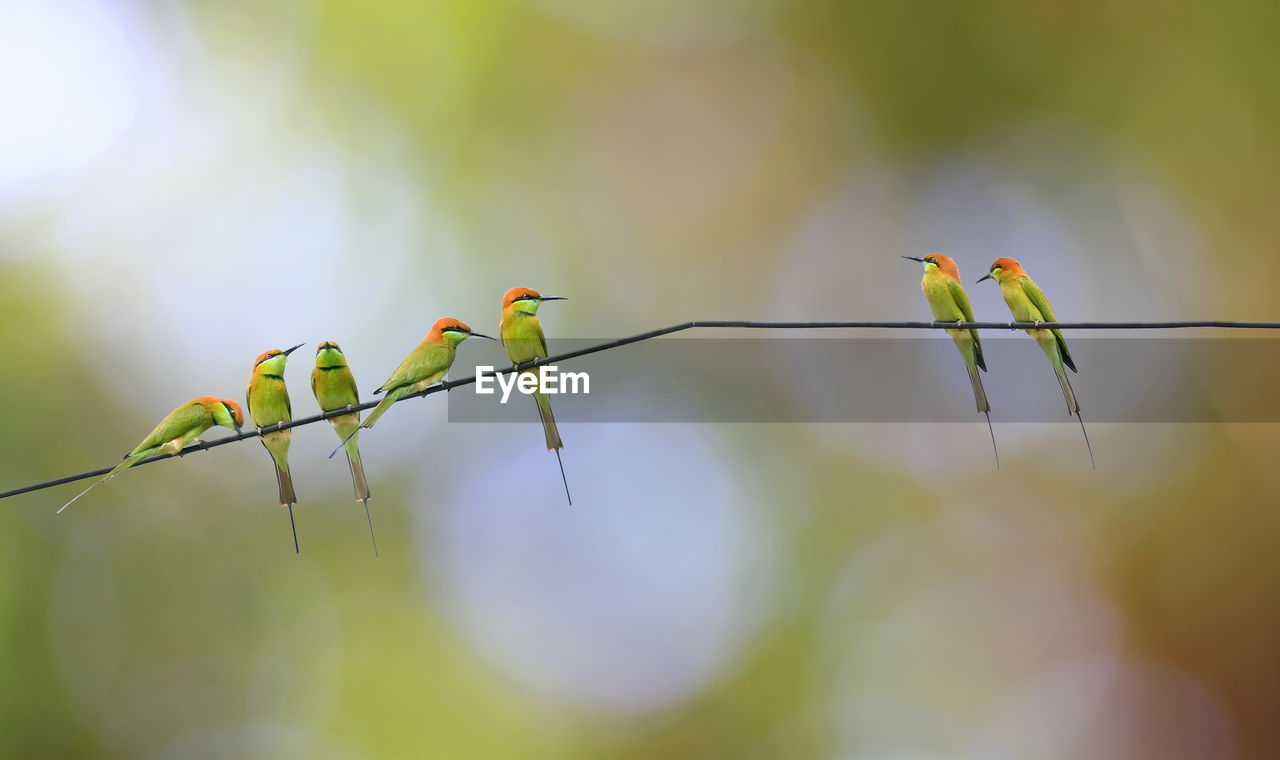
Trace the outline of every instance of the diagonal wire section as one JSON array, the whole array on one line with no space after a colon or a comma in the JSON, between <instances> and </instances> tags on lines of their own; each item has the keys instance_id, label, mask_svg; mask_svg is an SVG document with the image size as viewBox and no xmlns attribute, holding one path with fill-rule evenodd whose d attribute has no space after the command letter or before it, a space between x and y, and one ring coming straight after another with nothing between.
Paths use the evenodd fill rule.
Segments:
<instances>
[{"instance_id":1,"label":"diagonal wire section","mask_svg":"<svg viewBox=\"0 0 1280 760\"><path fill-rule=\"evenodd\" d=\"M1218 328L1280 330L1280 322L1223 321L1219 320L1150 322L1055 322L1049 323L999 322L845 321L783 322L725 320L700 320L681 323L497 370L493 374L506 374L605 351L640 342L694 329L962 329L997 330L1043 329L1096 330ZM375 407L379 402L375 400L356 405L191 445L176 454L161 455L141 460L136 467L226 445L280 430L307 425ZM1 499L107 474L115 465L0 492ZM477 378L473 376L441 382L422 391L402 397L398 402L448 391L454 388L474 384Z\"/></svg>"}]
</instances>

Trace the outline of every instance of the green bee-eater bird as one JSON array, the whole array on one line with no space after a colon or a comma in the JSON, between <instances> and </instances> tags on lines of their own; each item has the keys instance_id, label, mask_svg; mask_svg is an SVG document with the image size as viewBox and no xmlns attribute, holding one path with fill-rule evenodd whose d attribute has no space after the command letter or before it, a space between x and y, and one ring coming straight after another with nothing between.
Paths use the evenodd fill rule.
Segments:
<instances>
[{"instance_id":1,"label":"green bee-eater bird","mask_svg":"<svg viewBox=\"0 0 1280 760\"><path fill-rule=\"evenodd\" d=\"M331 340L318 345L316 356L316 365L312 372L311 385L313 393L321 409L326 412L351 407L359 404L358 388L341 348ZM329 420L339 437L343 439L357 500L363 503L376 556L379 552L368 506L370 494L360 456L357 438L360 420L360 412L329 418Z\"/></svg>"},{"instance_id":2,"label":"green bee-eater bird","mask_svg":"<svg viewBox=\"0 0 1280 760\"><path fill-rule=\"evenodd\" d=\"M203 432L216 425L239 430L244 421L243 413L237 401L209 396L202 396L190 400L171 412L125 457L124 461L100 480L89 486L59 509L58 514L94 488L114 478L118 473L151 456L179 453L183 448L196 440Z\"/></svg>"},{"instance_id":3,"label":"green bee-eater bird","mask_svg":"<svg viewBox=\"0 0 1280 760\"><path fill-rule=\"evenodd\" d=\"M537 312L542 301L569 300L563 297L549 297L529 288L516 287L508 290L503 296L500 329L500 336L510 361L516 365L548 356L546 340ZM563 444L552 411L549 398L541 392L535 392L534 396L544 432L547 449L555 452L562 476L568 502L572 504L560 454ZM536 374L537 370L525 370L523 374Z\"/></svg>"},{"instance_id":4,"label":"green bee-eater bird","mask_svg":"<svg viewBox=\"0 0 1280 760\"><path fill-rule=\"evenodd\" d=\"M921 287L936 322L975 322L974 313L967 295L960 282L958 266L953 259L941 253L931 253L922 258L906 256L902 258L922 263L924 268ZM964 359L975 398L977 410L985 415L989 426L997 466L999 470L999 458L990 417L990 407L979 372L987 371L978 330L949 330L945 331L954 342Z\"/></svg>"},{"instance_id":5,"label":"green bee-eater bird","mask_svg":"<svg viewBox=\"0 0 1280 760\"><path fill-rule=\"evenodd\" d=\"M1015 259L1003 257L993 262L988 274L980 278L977 282L993 279L998 283L1003 297L1015 321L1035 323L1045 323L1058 321L1046 296ZM1077 399L1065 370L1078 371L1068 349L1064 336L1059 329L1027 329L1027 334L1035 339L1049 359L1059 383L1069 412L1079 419L1092 464L1096 470L1096 465Z\"/></svg>"},{"instance_id":6,"label":"green bee-eater bird","mask_svg":"<svg viewBox=\"0 0 1280 760\"><path fill-rule=\"evenodd\" d=\"M292 420L290 401L283 375L289 354L299 348L300 344L284 351L270 350L260 355L256 360L247 391L247 407L254 424L260 429ZM300 551L298 543L292 508L297 501L287 460L292 430L284 429L260 434L262 443L272 457L278 482L280 504L288 508L296 553Z\"/></svg>"},{"instance_id":7,"label":"green bee-eater bird","mask_svg":"<svg viewBox=\"0 0 1280 760\"><path fill-rule=\"evenodd\" d=\"M456 319L447 317L437 320L422 342L401 362L388 380L375 390L374 394L386 393L359 428L372 428L376 422L395 402L404 397L423 390L444 378L455 359L457 346L469 337L478 337L495 340L490 336L475 332L466 324ZM344 443L356 435L358 429L347 436ZM333 457L342 446L329 455Z\"/></svg>"}]
</instances>

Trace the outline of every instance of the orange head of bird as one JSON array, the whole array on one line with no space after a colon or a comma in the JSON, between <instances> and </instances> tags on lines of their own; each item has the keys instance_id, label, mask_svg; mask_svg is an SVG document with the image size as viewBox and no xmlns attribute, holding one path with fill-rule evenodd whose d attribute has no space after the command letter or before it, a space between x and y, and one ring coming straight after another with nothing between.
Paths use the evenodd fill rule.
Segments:
<instances>
[{"instance_id":1,"label":"orange head of bird","mask_svg":"<svg viewBox=\"0 0 1280 760\"><path fill-rule=\"evenodd\" d=\"M221 426L232 428L239 431L244 422L244 416L240 405L236 400L206 396L194 400L204 406L211 412L214 423Z\"/></svg>"},{"instance_id":2,"label":"orange head of bird","mask_svg":"<svg viewBox=\"0 0 1280 760\"><path fill-rule=\"evenodd\" d=\"M1025 272L1017 261L1011 258L1006 257L1002 257L995 260L992 264L988 273L976 282L981 282L988 279L993 279L998 282L1002 282L1007 278L1025 276Z\"/></svg>"},{"instance_id":3,"label":"orange head of bird","mask_svg":"<svg viewBox=\"0 0 1280 760\"><path fill-rule=\"evenodd\" d=\"M902 258L922 263L926 272L937 271L953 279L959 279L959 274L958 267L953 259L944 254L938 253L931 253L923 257L917 257L903 256Z\"/></svg>"},{"instance_id":4,"label":"orange head of bird","mask_svg":"<svg viewBox=\"0 0 1280 760\"><path fill-rule=\"evenodd\" d=\"M473 331L468 325L454 318L445 317L436 321L431 330L430 337L435 337L446 340L456 345L471 336L496 340L490 336Z\"/></svg>"},{"instance_id":5,"label":"orange head of bird","mask_svg":"<svg viewBox=\"0 0 1280 760\"><path fill-rule=\"evenodd\" d=\"M504 295L502 305L504 313L514 308L516 312L528 315L535 315L540 302L556 300L569 300L565 297L543 296L537 291L529 288L515 287L508 290Z\"/></svg>"},{"instance_id":6,"label":"orange head of bird","mask_svg":"<svg viewBox=\"0 0 1280 760\"><path fill-rule=\"evenodd\" d=\"M299 344L283 351L274 349L265 352L259 355L255 361L255 370L266 362L272 368L278 368L282 367L289 354L304 344Z\"/></svg>"}]
</instances>

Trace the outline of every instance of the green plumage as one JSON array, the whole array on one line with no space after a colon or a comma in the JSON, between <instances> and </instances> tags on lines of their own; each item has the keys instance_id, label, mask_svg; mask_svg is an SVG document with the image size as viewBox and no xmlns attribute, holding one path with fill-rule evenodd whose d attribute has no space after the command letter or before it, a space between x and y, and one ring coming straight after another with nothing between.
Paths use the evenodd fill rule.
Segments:
<instances>
[{"instance_id":1,"label":"green plumage","mask_svg":"<svg viewBox=\"0 0 1280 760\"><path fill-rule=\"evenodd\" d=\"M1026 275L1004 277L1000 281L1001 293L1014 319L1023 322L1052 322L1057 321L1049 301L1041 289ZM1080 408L1065 368L1077 371L1061 331L1056 329L1032 329L1025 332L1035 339L1051 362L1056 377L1060 385L1069 413L1078 415Z\"/></svg>"},{"instance_id":2,"label":"green plumage","mask_svg":"<svg viewBox=\"0 0 1280 760\"><path fill-rule=\"evenodd\" d=\"M240 414L238 408L234 413L224 404L224 400L211 397L201 397L188 401L171 412L127 455L124 460L101 479L82 491L58 510L59 513L94 488L113 479L120 472L152 456L178 454L184 448L197 440L202 433L216 425L236 429L239 421L236 416ZM225 403L235 405L231 400Z\"/></svg>"},{"instance_id":3,"label":"green plumage","mask_svg":"<svg viewBox=\"0 0 1280 760\"><path fill-rule=\"evenodd\" d=\"M336 343L328 342L321 344L316 353L316 365L312 372L311 385L313 393L321 409L327 412L350 407L359 404L359 393L354 377L341 350ZM378 549L368 502L371 496L358 448L359 411L329 419L338 436L342 439L353 483L356 499L364 505L372 542L377 556Z\"/></svg>"},{"instance_id":4,"label":"green plumage","mask_svg":"<svg viewBox=\"0 0 1280 760\"><path fill-rule=\"evenodd\" d=\"M259 429L292 420L290 399L283 376L287 360L287 354L278 353L260 361L255 367L247 392L247 404L250 417ZM272 457L277 477L280 503L285 506L297 503L288 463L288 455L292 430L286 429L263 434L260 439Z\"/></svg>"},{"instance_id":5,"label":"green plumage","mask_svg":"<svg viewBox=\"0 0 1280 760\"><path fill-rule=\"evenodd\" d=\"M213 414L209 407L193 400L179 407L164 418L139 445L134 448L129 457L139 459L161 453L175 453L196 440L204 432L216 424Z\"/></svg>"},{"instance_id":6,"label":"green plumage","mask_svg":"<svg viewBox=\"0 0 1280 760\"><path fill-rule=\"evenodd\" d=\"M946 275L936 266L927 266L921 286L935 320L941 322L975 321L973 310L966 293L958 281ZM985 413L991 411L978 369L986 370L980 337L976 329L964 330L946 330L947 335L951 337L964 359L975 398L977 411Z\"/></svg>"},{"instance_id":7,"label":"green plumage","mask_svg":"<svg viewBox=\"0 0 1280 760\"><path fill-rule=\"evenodd\" d=\"M359 395L355 380L342 352L333 344L323 344L316 356L316 366L312 373L312 391L321 409L327 412L359 404ZM341 439L345 440L344 447L350 468L357 500L365 501L371 497L359 453L357 431L360 425L360 413L356 413L332 418L329 421Z\"/></svg>"},{"instance_id":8,"label":"green plumage","mask_svg":"<svg viewBox=\"0 0 1280 760\"><path fill-rule=\"evenodd\" d=\"M365 420L363 427L371 428L382 415L400 398L423 390L444 378L456 357L456 344L447 338L429 336L405 358L388 379L376 392L382 392L386 394Z\"/></svg>"},{"instance_id":9,"label":"green plumage","mask_svg":"<svg viewBox=\"0 0 1280 760\"><path fill-rule=\"evenodd\" d=\"M500 327L501 340L512 363L516 364L548 357L548 352L545 337L539 318L532 312L522 310L518 302L504 314ZM557 450L563 448L563 442L559 435L549 399L544 393L533 393L543 429L547 450ZM523 374L536 374L538 370L526 370Z\"/></svg>"}]
</instances>

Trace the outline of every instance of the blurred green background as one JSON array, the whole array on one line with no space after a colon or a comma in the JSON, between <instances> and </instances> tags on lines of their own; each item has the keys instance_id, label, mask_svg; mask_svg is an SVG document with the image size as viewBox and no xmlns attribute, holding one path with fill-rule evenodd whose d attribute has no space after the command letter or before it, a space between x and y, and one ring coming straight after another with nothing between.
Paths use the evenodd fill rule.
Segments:
<instances>
[{"instance_id":1,"label":"blurred green background","mask_svg":"<svg viewBox=\"0 0 1280 760\"><path fill-rule=\"evenodd\" d=\"M1018 257L1049 292L1061 319L1276 319L1280 4L1235 2L785 2L778 0L529 0L281 1L12 0L0 3L0 381L0 490L114 462L175 405L201 393L240 398L256 354L300 342L339 341L367 393L442 314L494 331L501 292L518 284L574 299L542 310L551 337L609 338L689 319L925 319L918 269L896 257L947 251L973 281L997 255ZM983 425L576 425L563 429L575 506L568 508L536 425L449 425L440 399L406 403L363 440L383 556L375 559L331 430L312 425L293 437L301 555L294 557L266 455L253 441L130 472L55 518L76 485L0 501L0 758L1124 758L1272 758L1280 756L1280 541L1273 425L1094 425L1095 473L1071 424L999 426L1005 469L994 472ZM290 366L295 414L311 414L308 348ZM995 288L970 287L979 318L1006 316ZM857 391L792 370L797 394ZM500 362L499 348L467 343L457 366ZM719 391L689 378L682 392L710 403ZM1046 369L1027 378L1056 393Z\"/></svg>"}]
</instances>

